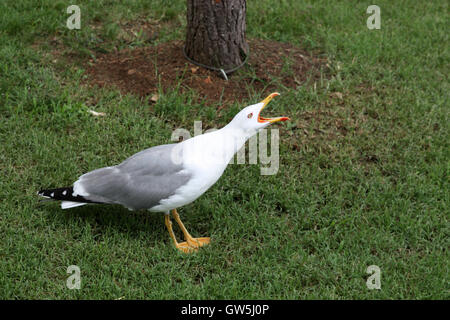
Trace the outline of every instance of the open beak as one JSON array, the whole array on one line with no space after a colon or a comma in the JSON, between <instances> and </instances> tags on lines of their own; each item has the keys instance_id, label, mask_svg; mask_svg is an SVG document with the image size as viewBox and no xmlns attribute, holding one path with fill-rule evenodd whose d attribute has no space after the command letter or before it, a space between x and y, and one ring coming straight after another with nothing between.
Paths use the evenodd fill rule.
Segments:
<instances>
[{"instance_id":1,"label":"open beak","mask_svg":"<svg viewBox=\"0 0 450 320\"><path fill-rule=\"evenodd\" d=\"M273 92L275 93L272 93L262 101L260 102L264 104L263 105L258 115L258 122L263 123L269 122L270 123L274 123L274 122L290 120L290 118L286 117L266 118L260 116L260 114L262 111L273 98L280 95L278 92Z\"/></svg>"}]
</instances>

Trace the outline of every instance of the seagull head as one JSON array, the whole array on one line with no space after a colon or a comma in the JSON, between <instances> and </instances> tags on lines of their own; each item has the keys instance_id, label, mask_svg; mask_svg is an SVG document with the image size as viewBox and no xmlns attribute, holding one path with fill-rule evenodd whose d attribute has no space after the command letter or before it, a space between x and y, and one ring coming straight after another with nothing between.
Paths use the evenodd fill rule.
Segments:
<instances>
[{"instance_id":1,"label":"seagull head","mask_svg":"<svg viewBox=\"0 0 450 320\"><path fill-rule=\"evenodd\" d=\"M248 106L239 112L228 125L230 128L238 130L242 130L246 135L251 136L255 134L260 130L275 122L290 120L288 117L284 117L266 118L261 116L262 111L269 103L273 98L279 95L279 93L276 92L272 93L259 103L252 105Z\"/></svg>"}]
</instances>

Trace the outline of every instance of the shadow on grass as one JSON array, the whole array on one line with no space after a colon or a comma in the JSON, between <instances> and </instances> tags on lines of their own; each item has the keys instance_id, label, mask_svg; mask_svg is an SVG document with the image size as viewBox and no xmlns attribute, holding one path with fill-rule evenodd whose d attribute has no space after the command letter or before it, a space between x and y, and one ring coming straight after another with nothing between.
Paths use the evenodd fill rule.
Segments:
<instances>
[{"instance_id":1,"label":"shadow on grass","mask_svg":"<svg viewBox=\"0 0 450 320\"><path fill-rule=\"evenodd\" d=\"M47 219L59 224L64 225L71 229L75 229L82 228L84 233L89 232L96 241L100 241L106 236L110 237L114 235L119 235L119 237L126 235L127 238L140 239L144 238L151 241L160 241L168 236L164 222L162 213L152 212L143 210L135 211L130 211L118 205L89 205L73 208L69 210L63 210L53 205L41 204L38 207L48 212ZM77 232L73 232L75 237Z\"/></svg>"}]
</instances>

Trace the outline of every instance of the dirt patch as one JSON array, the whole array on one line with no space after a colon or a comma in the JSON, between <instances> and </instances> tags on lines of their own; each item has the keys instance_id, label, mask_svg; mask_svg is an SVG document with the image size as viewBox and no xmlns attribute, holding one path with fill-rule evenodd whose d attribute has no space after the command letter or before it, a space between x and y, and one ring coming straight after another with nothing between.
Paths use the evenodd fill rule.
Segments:
<instances>
[{"instance_id":1,"label":"dirt patch","mask_svg":"<svg viewBox=\"0 0 450 320\"><path fill-rule=\"evenodd\" d=\"M95 61L91 60L86 67L89 85L108 86L115 86L123 93L133 93L150 99L158 90L160 85L164 91L170 90L177 86L182 90L193 90L209 104L221 101L226 103L246 100L253 91L265 94L275 91L279 91L282 86L293 89L309 80L316 80L320 75L320 69L327 61L310 55L301 49L290 44L264 40L249 40L251 51L247 65L230 76L228 81L222 78L218 72L208 70L187 62L182 51L183 41L173 41L143 48L130 49L99 55Z\"/></svg>"}]
</instances>

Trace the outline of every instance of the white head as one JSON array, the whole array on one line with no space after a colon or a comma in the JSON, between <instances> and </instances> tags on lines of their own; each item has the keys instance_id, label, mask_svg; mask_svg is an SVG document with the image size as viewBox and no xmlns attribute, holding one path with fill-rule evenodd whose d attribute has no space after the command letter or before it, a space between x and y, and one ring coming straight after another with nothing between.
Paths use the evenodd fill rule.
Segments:
<instances>
[{"instance_id":1,"label":"white head","mask_svg":"<svg viewBox=\"0 0 450 320\"><path fill-rule=\"evenodd\" d=\"M242 130L246 136L250 137L257 133L259 130L264 128L271 124L280 121L291 120L287 117L265 118L260 115L261 112L274 97L280 94L276 92L271 94L259 103L252 105L248 106L239 112L226 127L237 130Z\"/></svg>"}]
</instances>

